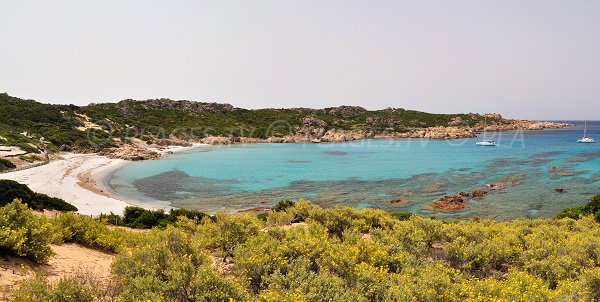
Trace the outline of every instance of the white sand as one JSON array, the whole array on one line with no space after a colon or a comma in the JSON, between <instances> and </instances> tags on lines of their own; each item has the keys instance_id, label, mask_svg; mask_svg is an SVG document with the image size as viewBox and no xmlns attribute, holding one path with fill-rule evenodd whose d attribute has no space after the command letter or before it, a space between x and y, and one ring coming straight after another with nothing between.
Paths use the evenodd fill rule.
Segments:
<instances>
[{"instance_id":1,"label":"white sand","mask_svg":"<svg viewBox=\"0 0 600 302\"><path fill-rule=\"evenodd\" d=\"M0 179L10 179L29 186L33 191L46 194L53 197L61 198L79 208L78 213L95 216L104 213L111 212L121 214L126 206L134 204L149 209L164 208L164 205L157 204L153 205L133 200L125 200L121 197L112 196L102 185L103 180L113 171L129 162L121 159L111 159L93 154L62 154L63 160L56 160L45 165L14 172L0 174ZM195 144L191 147L172 147L158 151L163 153L179 152L203 145L204 144ZM92 181L82 185L81 176Z\"/></svg>"},{"instance_id":2,"label":"white sand","mask_svg":"<svg viewBox=\"0 0 600 302\"><path fill-rule=\"evenodd\" d=\"M0 179L10 179L29 186L33 191L43 193L53 197L61 198L77 207L79 213L89 215L98 215L101 213L122 213L124 208L129 205L127 202L93 192L84 188L78 184L78 175L85 172L89 172L93 176L100 172L107 171L111 171L123 165L127 161L116 159L109 159L105 157L96 155L66 154L63 160L57 160L53 161L48 164L33 168L9 173L0 174Z\"/></svg>"}]
</instances>

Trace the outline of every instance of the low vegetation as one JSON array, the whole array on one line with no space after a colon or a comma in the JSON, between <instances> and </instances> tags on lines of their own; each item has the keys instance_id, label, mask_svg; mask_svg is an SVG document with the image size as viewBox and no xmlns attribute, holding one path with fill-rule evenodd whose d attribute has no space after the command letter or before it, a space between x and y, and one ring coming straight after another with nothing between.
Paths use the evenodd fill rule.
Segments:
<instances>
[{"instance_id":1,"label":"low vegetation","mask_svg":"<svg viewBox=\"0 0 600 302\"><path fill-rule=\"evenodd\" d=\"M30 207L35 210L42 210L47 209L47 210L70 211L77 211L76 207L59 198L51 197L45 194L33 192L28 186L12 180L0 180L0 206L5 205L15 199L19 199Z\"/></svg>"},{"instance_id":2,"label":"low vegetation","mask_svg":"<svg viewBox=\"0 0 600 302\"><path fill-rule=\"evenodd\" d=\"M102 249L105 241L118 242L118 248L105 250L119 253L112 266L112 281L99 284L68 279L53 284L39 276L25 282L14 291L14 301L25 301L24 297L36 297L35 301L61 301L59 297L67 294L78 298L70 301L380 301L597 301L600 297L600 227L591 215L583 214L574 219L519 219L507 222L488 220L445 221L410 215L395 217L384 211L373 209L358 210L344 207L325 209L302 200L295 203L283 203L280 210L268 212L265 222L253 215L220 213L211 218L205 215L199 220L180 216L176 222L141 233L111 231L104 226L105 220L63 214L53 222L35 216L20 202L16 201L4 207L0 213L0 222L10 226L1 228L2 249L17 250L5 237L15 233L34 238L38 248L47 246L49 241L42 238L56 237ZM32 257L24 245L19 255Z\"/></svg>"},{"instance_id":3,"label":"low vegetation","mask_svg":"<svg viewBox=\"0 0 600 302\"><path fill-rule=\"evenodd\" d=\"M600 195L596 195L592 200L585 205L573 208L567 208L557 215L557 218L564 218L566 217L574 219L578 219L582 217L589 216L595 217L596 221L600 222Z\"/></svg>"},{"instance_id":4,"label":"low vegetation","mask_svg":"<svg viewBox=\"0 0 600 302\"><path fill-rule=\"evenodd\" d=\"M38 161L45 161L43 160L45 159L40 156L34 154L30 154L28 155L23 155L19 156L19 159L32 163Z\"/></svg>"},{"instance_id":5,"label":"low vegetation","mask_svg":"<svg viewBox=\"0 0 600 302\"><path fill-rule=\"evenodd\" d=\"M118 230L112 230L108 228L104 221L82 215L78 215L70 212L60 214L57 218L51 220L54 232L54 243L61 243L65 242L72 243L78 243L85 246L107 252L114 253L121 251L125 246L125 242L124 231Z\"/></svg>"},{"instance_id":6,"label":"low vegetation","mask_svg":"<svg viewBox=\"0 0 600 302\"><path fill-rule=\"evenodd\" d=\"M3 172L16 168L15 164L8 160L3 158L0 158L0 172Z\"/></svg>"},{"instance_id":7,"label":"low vegetation","mask_svg":"<svg viewBox=\"0 0 600 302\"><path fill-rule=\"evenodd\" d=\"M103 214L99 217L104 220L109 224L117 226L124 226L133 228L148 229L156 226L163 227L175 223L179 217L185 217L193 220L200 221L208 215L199 211L182 209L171 209L168 213L161 209L157 210L149 210L138 207L130 206L127 206L124 211L123 216L113 213L107 214Z\"/></svg>"},{"instance_id":8,"label":"low vegetation","mask_svg":"<svg viewBox=\"0 0 600 302\"><path fill-rule=\"evenodd\" d=\"M46 263L52 254L50 244L76 243L107 252L115 253L125 248L125 240L124 231L110 230L102 221L85 216L73 214L72 212L63 213L54 219L47 219L41 215L37 215L25 204L18 199L0 208L0 254L4 251L23 257L29 258L37 263Z\"/></svg>"},{"instance_id":9,"label":"low vegetation","mask_svg":"<svg viewBox=\"0 0 600 302\"><path fill-rule=\"evenodd\" d=\"M91 104L86 106L42 104L33 100L26 100L0 93L0 144L17 146L30 153L38 153L42 150L97 150L114 146L120 142L125 143L133 137L149 142L173 138L185 139L209 136L223 136L263 138L310 132L318 128L345 130L361 130L375 133L390 132L405 132L411 129L438 126L447 126L452 122L459 126L472 126L482 121L484 117L474 114L435 114L397 108L370 111L360 107L345 106L320 109L297 108L287 109L260 109L252 110L237 108L227 104L207 103L161 99L141 101L126 100L116 103ZM491 117L488 122L505 123L502 119ZM85 128L86 123L93 123L94 127Z\"/></svg>"},{"instance_id":10,"label":"low vegetation","mask_svg":"<svg viewBox=\"0 0 600 302\"><path fill-rule=\"evenodd\" d=\"M36 216L27 206L18 199L0 208L0 254L4 251L10 252L22 257L26 257L40 263L46 263L52 252L49 245L52 237L52 226L45 218Z\"/></svg>"}]
</instances>

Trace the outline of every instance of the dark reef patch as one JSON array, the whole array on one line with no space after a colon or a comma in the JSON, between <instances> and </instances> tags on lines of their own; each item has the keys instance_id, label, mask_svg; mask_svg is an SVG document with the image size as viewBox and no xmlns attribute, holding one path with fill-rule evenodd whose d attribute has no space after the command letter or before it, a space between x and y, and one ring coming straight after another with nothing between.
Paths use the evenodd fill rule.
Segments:
<instances>
[{"instance_id":1,"label":"dark reef patch","mask_svg":"<svg viewBox=\"0 0 600 302\"><path fill-rule=\"evenodd\" d=\"M229 194L233 191L233 186L237 182L232 180L220 180L198 177L193 177L182 171L178 170L173 170L137 180L133 182L137 190L141 192L145 195L154 199L171 201L177 199L186 198L186 195L207 197L224 195Z\"/></svg>"},{"instance_id":2,"label":"dark reef patch","mask_svg":"<svg viewBox=\"0 0 600 302\"><path fill-rule=\"evenodd\" d=\"M517 162L516 163L520 165L537 166L542 166L551 162L552 162L552 159L546 158L530 158L532 159L527 159L521 160Z\"/></svg>"},{"instance_id":3,"label":"dark reef patch","mask_svg":"<svg viewBox=\"0 0 600 302\"><path fill-rule=\"evenodd\" d=\"M573 163L582 162L586 162L591 161L596 159L600 159L600 152L584 152L586 153L581 153L567 159L566 161L569 162Z\"/></svg>"},{"instance_id":4,"label":"dark reef patch","mask_svg":"<svg viewBox=\"0 0 600 302\"><path fill-rule=\"evenodd\" d=\"M535 159L539 159L553 157L557 156L564 153L564 151L553 151L549 152L544 152L531 155L530 158Z\"/></svg>"},{"instance_id":5,"label":"dark reef patch","mask_svg":"<svg viewBox=\"0 0 600 302\"><path fill-rule=\"evenodd\" d=\"M341 156L348 155L348 152L333 150L328 150L326 151L321 151L324 153L330 155L337 156Z\"/></svg>"}]
</instances>

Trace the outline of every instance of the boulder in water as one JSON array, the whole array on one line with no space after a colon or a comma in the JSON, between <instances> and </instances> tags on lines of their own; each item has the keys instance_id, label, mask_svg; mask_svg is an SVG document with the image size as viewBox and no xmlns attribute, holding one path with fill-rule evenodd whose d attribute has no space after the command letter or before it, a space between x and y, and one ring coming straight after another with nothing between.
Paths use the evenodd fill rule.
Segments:
<instances>
[{"instance_id":1,"label":"boulder in water","mask_svg":"<svg viewBox=\"0 0 600 302\"><path fill-rule=\"evenodd\" d=\"M435 209L443 211L454 211L464 209L466 205L465 204L464 199L459 195L452 195L448 196L445 196L438 200L434 201L431 205L432 208Z\"/></svg>"}]
</instances>

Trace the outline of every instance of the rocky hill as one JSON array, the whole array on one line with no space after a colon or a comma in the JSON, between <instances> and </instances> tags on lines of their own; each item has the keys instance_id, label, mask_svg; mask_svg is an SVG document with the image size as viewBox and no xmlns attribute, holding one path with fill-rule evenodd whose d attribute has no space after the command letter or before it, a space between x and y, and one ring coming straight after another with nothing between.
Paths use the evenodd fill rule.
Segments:
<instances>
[{"instance_id":1,"label":"rocky hill","mask_svg":"<svg viewBox=\"0 0 600 302\"><path fill-rule=\"evenodd\" d=\"M476 132L482 131L485 118L490 131L501 131L519 129L540 129L569 126L564 124L504 119L500 114L435 114L397 108L390 108L372 111L358 106L343 106L320 109L301 108L279 109L270 108L249 110L226 104L183 100L155 99L138 101L129 99L114 103L93 103L87 106L43 104L32 100L25 100L0 93L0 146L16 146L23 151L20 155L31 153L50 153L62 150L70 150L82 152L97 152L102 150L109 155L127 145L125 154L133 154L136 159L153 158L158 156L144 149L148 146L175 144L186 144L191 141L218 144L271 142L275 143L344 141L371 138L411 138L452 139L476 136Z\"/></svg>"}]
</instances>

